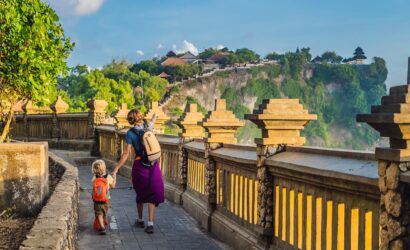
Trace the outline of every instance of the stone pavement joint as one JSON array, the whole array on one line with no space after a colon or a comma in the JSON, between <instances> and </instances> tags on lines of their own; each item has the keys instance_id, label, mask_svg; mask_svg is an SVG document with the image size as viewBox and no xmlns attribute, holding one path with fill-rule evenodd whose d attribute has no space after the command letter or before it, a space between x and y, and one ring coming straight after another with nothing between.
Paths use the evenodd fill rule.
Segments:
<instances>
[{"instance_id":1,"label":"stone pavement joint","mask_svg":"<svg viewBox=\"0 0 410 250\"><path fill-rule=\"evenodd\" d=\"M129 180L121 176L117 175L117 188L111 190L111 200L108 216L110 223L110 227L107 231L107 236L99 236L92 228L92 224L94 220L93 203L91 197L91 166L83 163L77 166L74 159L84 157L86 153L69 151L54 150L52 151L74 165L78 167L80 179L79 229L78 245L79 249L156 249L205 249L209 250L216 249L230 249L229 247L215 239L212 235L202 230L194 219L180 207L168 201L160 205L156 210L156 218L154 223L155 233L150 235L145 233L143 228L135 228L134 223L136 217L135 206L135 193ZM147 222L147 207L145 204L144 211L144 221Z\"/></svg>"}]
</instances>

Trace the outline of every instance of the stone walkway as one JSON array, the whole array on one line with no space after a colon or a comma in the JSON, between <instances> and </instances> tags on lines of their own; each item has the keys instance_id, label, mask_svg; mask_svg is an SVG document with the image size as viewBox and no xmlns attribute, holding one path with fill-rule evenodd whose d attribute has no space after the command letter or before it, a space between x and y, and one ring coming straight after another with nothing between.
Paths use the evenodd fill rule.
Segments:
<instances>
[{"instance_id":1,"label":"stone walkway","mask_svg":"<svg viewBox=\"0 0 410 250\"><path fill-rule=\"evenodd\" d=\"M117 187L111 191L112 198L108 215L110 223L110 228L106 236L101 236L94 232L92 228L92 224L94 220L93 203L91 199L91 167L88 163L87 165L77 165L80 176L79 249L190 249L229 249L227 246L221 243L205 232L200 229L196 221L180 207L167 201L159 206L156 212L155 229L155 233L150 235L145 233L143 229L134 227L135 214L135 193L129 180L121 176L117 176ZM76 166L75 159L86 157L86 153L63 151L52 151ZM147 221L147 214L144 210L144 220Z\"/></svg>"}]
</instances>

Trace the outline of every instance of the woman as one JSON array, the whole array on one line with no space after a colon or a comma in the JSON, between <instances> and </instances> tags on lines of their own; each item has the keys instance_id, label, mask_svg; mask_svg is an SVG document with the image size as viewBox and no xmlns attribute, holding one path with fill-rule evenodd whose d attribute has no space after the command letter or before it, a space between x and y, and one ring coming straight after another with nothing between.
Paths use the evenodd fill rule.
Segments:
<instances>
[{"instance_id":1,"label":"woman","mask_svg":"<svg viewBox=\"0 0 410 250\"><path fill-rule=\"evenodd\" d=\"M154 232L154 219L155 207L164 202L164 186L161 171L157 160L152 167L148 167L142 164L141 159L142 146L140 140L140 132L145 129L148 130L152 130L156 119L156 114L153 115L150 123L146 125L143 120L143 116L141 112L135 109L133 109L128 113L127 118L128 121L133 127L129 129L126 135L126 142L127 146L112 174L114 177L126 161L131 151L131 147L133 147L135 151L135 159L132 170L132 181L134 189L136 193L137 213L138 217L136 219L135 223L137 227L144 228L145 226L143 219L142 219L144 203L148 203L148 218L149 220L145 229L145 232L150 234Z\"/></svg>"}]
</instances>

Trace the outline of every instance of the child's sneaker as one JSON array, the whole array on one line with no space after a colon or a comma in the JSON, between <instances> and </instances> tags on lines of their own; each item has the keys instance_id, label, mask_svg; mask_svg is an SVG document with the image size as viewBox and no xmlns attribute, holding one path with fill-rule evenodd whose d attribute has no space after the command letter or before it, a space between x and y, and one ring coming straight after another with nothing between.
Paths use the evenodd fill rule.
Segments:
<instances>
[{"instance_id":1,"label":"child's sneaker","mask_svg":"<svg viewBox=\"0 0 410 250\"><path fill-rule=\"evenodd\" d=\"M106 235L107 233L105 228L101 228L99 231L99 234L102 235Z\"/></svg>"},{"instance_id":2,"label":"child's sneaker","mask_svg":"<svg viewBox=\"0 0 410 250\"><path fill-rule=\"evenodd\" d=\"M139 220L137 218L135 221L135 226L139 228L144 228L145 226L145 224L143 220Z\"/></svg>"}]
</instances>

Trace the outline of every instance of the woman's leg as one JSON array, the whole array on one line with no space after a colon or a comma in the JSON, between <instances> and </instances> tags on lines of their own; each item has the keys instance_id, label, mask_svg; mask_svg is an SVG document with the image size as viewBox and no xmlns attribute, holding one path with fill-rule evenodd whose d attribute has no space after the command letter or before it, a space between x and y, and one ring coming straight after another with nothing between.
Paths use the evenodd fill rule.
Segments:
<instances>
[{"instance_id":1,"label":"woman's leg","mask_svg":"<svg viewBox=\"0 0 410 250\"><path fill-rule=\"evenodd\" d=\"M156 205L152 203L148 203L148 216L149 222L153 222L154 221L155 213L155 209Z\"/></svg>"},{"instance_id":2,"label":"woman's leg","mask_svg":"<svg viewBox=\"0 0 410 250\"><path fill-rule=\"evenodd\" d=\"M137 203L137 211L138 219L142 220L143 218L143 205L145 204L141 203Z\"/></svg>"}]
</instances>

